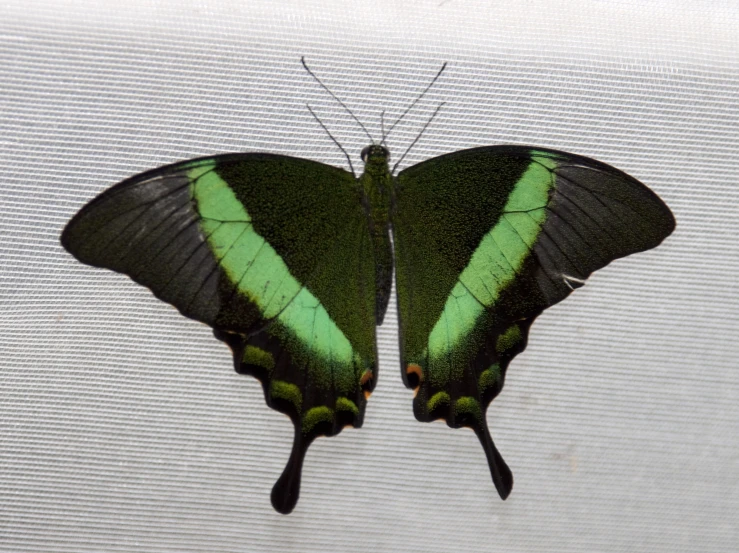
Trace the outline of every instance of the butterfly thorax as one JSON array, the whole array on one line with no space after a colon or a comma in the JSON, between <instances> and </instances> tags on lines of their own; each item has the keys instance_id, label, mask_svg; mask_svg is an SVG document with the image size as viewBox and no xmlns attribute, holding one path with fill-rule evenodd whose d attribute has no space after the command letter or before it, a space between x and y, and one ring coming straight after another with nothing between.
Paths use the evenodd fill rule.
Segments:
<instances>
[{"instance_id":1,"label":"butterfly thorax","mask_svg":"<svg viewBox=\"0 0 739 553\"><path fill-rule=\"evenodd\" d=\"M361 157L365 164L365 171L359 178L359 182L362 192L362 203L368 217L368 224L370 232L376 267L375 293L377 298L376 319L377 323L381 325L390 295L393 260L389 231L389 218L393 180L388 164L390 152L384 147L379 145L371 145L362 150Z\"/></svg>"},{"instance_id":2,"label":"butterfly thorax","mask_svg":"<svg viewBox=\"0 0 739 553\"><path fill-rule=\"evenodd\" d=\"M371 220L371 225L380 230L388 226L392 178L388 164L389 154L387 149L378 145L370 145L363 150L361 156L365 164L365 169L359 180L363 193L365 207Z\"/></svg>"}]
</instances>

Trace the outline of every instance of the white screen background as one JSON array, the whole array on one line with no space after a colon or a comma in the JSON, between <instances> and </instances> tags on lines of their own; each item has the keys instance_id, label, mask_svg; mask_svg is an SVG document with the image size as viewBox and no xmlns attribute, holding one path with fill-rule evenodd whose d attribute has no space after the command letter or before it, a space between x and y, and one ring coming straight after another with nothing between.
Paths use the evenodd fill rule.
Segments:
<instances>
[{"instance_id":1,"label":"white screen background","mask_svg":"<svg viewBox=\"0 0 739 553\"><path fill-rule=\"evenodd\" d=\"M269 1L98 2L91 0L8 0L0 8L0 475L0 551L293 551L297 552L604 551L729 551L739 542L736 513L739 509L739 283L739 60L739 3L712 1L609 0ZM646 183L668 203L677 218L677 231L655 250L614 262L533 323L528 349L510 365L505 389L487 412L494 439L516 477L513 493L505 503L496 496L481 447L472 432L414 421L411 394L400 382L395 302L379 332L380 374L362 429L315 441L306 458L300 502L290 517L274 513L268 496L289 455L293 431L289 419L265 407L260 384L233 371L230 351L203 325L184 318L127 277L78 264L58 243L62 227L83 204L110 185L136 173L182 159L235 151L263 151L300 156L344 167L347 162L304 107L308 102L360 165L359 152L369 142L361 130L302 69L301 56L378 137L380 112L395 119L447 60L448 68L436 86L392 136L389 145L397 159L440 101L444 108L405 161L404 167L449 151L490 144L525 144L566 150L608 162Z\"/></svg>"}]
</instances>

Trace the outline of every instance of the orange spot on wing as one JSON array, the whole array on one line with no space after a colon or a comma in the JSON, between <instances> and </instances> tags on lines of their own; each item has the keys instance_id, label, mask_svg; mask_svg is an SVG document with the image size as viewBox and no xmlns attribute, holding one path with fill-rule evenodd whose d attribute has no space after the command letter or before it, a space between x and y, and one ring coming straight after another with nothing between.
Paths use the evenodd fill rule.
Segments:
<instances>
[{"instance_id":1,"label":"orange spot on wing","mask_svg":"<svg viewBox=\"0 0 739 553\"><path fill-rule=\"evenodd\" d=\"M423 370L421 366L414 363L409 363L406 369L406 375L415 375L417 378L417 384L414 388L414 397L416 396L419 390L420 384L424 379Z\"/></svg>"},{"instance_id":2,"label":"orange spot on wing","mask_svg":"<svg viewBox=\"0 0 739 553\"><path fill-rule=\"evenodd\" d=\"M373 371L369 370L365 370L360 379L359 383L360 387L364 389L364 396L367 401L371 395L371 386L374 375L373 376Z\"/></svg>"}]
</instances>

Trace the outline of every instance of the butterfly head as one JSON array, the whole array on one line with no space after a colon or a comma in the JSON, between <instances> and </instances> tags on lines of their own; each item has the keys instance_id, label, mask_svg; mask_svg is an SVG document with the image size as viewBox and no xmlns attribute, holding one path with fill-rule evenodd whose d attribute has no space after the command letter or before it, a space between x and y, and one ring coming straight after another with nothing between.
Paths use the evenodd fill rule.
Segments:
<instances>
[{"instance_id":1,"label":"butterfly head","mask_svg":"<svg viewBox=\"0 0 739 553\"><path fill-rule=\"evenodd\" d=\"M390 158L390 153L388 149L381 145L373 144L364 148L361 153L361 158L365 165L374 164L387 164Z\"/></svg>"}]
</instances>

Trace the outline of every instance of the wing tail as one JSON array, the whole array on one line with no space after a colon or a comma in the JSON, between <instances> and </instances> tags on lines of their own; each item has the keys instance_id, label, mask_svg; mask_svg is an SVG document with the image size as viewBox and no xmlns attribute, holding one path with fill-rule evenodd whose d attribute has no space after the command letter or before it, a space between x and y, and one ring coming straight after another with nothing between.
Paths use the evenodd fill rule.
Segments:
<instances>
[{"instance_id":1,"label":"wing tail","mask_svg":"<svg viewBox=\"0 0 739 553\"><path fill-rule=\"evenodd\" d=\"M481 424L474 427L473 429L478 437L486 455L493 482L502 500L504 500L510 495L513 485L513 476L511 471L506 463L498 451L493 441L484 418Z\"/></svg>"},{"instance_id":2,"label":"wing tail","mask_svg":"<svg viewBox=\"0 0 739 553\"><path fill-rule=\"evenodd\" d=\"M291 454L283 472L273 487L271 494L271 502L275 510L282 514L288 514L292 512L298 502L300 490L302 468L305 455L312 439L304 437L298 426L296 427L294 440Z\"/></svg>"}]
</instances>

